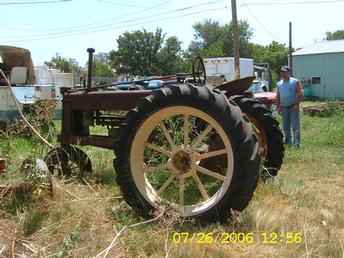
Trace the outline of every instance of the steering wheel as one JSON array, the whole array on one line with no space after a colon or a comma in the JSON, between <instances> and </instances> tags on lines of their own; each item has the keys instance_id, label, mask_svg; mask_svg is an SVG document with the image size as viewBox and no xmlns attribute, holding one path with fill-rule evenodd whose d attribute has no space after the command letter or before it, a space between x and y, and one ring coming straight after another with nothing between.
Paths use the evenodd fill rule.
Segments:
<instances>
[{"instance_id":1,"label":"steering wheel","mask_svg":"<svg viewBox=\"0 0 344 258\"><path fill-rule=\"evenodd\" d=\"M206 71L203 59L199 56L194 59L192 67L192 72L194 83L204 86L206 83Z\"/></svg>"}]
</instances>

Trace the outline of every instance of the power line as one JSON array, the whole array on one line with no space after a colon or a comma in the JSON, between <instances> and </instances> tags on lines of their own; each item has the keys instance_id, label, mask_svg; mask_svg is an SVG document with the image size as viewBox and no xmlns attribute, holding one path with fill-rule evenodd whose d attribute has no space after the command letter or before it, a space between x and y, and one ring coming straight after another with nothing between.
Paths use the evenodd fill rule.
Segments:
<instances>
[{"instance_id":1,"label":"power line","mask_svg":"<svg viewBox=\"0 0 344 258\"><path fill-rule=\"evenodd\" d=\"M123 3L123 1L120 2L107 0L99 0L97 1L101 3L113 5L120 6L135 7L135 8L139 7L148 8L148 6L138 6L137 4ZM150 6L149 8L151 8Z\"/></svg>"},{"instance_id":2,"label":"power line","mask_svg":"<svg viewBox=\"0 0 344 258\"><path fill-rule=\"evenodd\" d=\"M126 18L131 17L136 14L140 14L145 11L151 10L156 6L150 6L149 8L135 12L132 13L128 15L123 19L111 19L103 20L109 23L95 25L94 23L87 24L62 28L50 28L49 30L50 32L59 33L64 33L67 31L72 31L81 29L86 28L84 29L89 29L100 26L106 26L113 25L113 22L123 21L124 23L128 21L133 21L130 19L131 20L126 19ZM220 0L218 1L209 1L200 3L193 5L191 5L177 9L167 10L165 12L159 13L154 17L159 17L168 14L176 12L188 10L197 7L201 7L207 5L209 5L225 1L227 0ZM136 19L143 19L150 18L153 16L151 15L147 16L140 16L134 18ZM165 2L157 5L161 6L167 2L168 1L164 1ZM50 34L49 32L46 34Z\"/></svg>"},{"instance_id":3,"label":"power line","mask_svg":"<svg viewBox=\"0 0 344 258\"><path fill-rule=\"evenodd\" d=\"M93 32L98 30L98 29L103 31L105 29L109 30L110 27L120 25L125 25L133 22L137 23L138 19L140 20L140 24L146 20L151 20L152 15L142 17L136 17L131 19L123 20L118 24L118 20L115 20L116 23L109 23L100 25L80 26L72 27L65 29L60 30L58 29L53 32L49 32L47 33L34 35L26 37L21 37L18 41L24 41L29 38L30 39L35 36L39 38L52 36L53 37L61 36L62 37L69 34L76 33L80 34ZM197 4L198 5L191 5L184 7L163 12L154 16L154 18L163 17L170 14L182 12L196 8L204 6L208 6L217 3L225 1L226 0L222 0L218 1L209 1ZM154 21L159 21L158 19Z\"/></svg>"},{"instance_id":4,"label":"power line","mask_svg":"<svg viewBox=\"0 0 344 258\"><path fill-rule=\"evenodd\" d=\"M169 4L173 1L171 0L165 0L155 5L148 5L150 6L144 5L146 6L139 5L132 3L134 4L126 3L122 3L124 2L120 0L118 3L118 1L110 0L97 0L98 2L111 5L120 6L135 7L135 8L139 7L146 8L146 9L142 11L149 10L151 10L153 8L159 8L164 5Z\"/></svg>"},{"instance_id":5,"label":"power line","mask_svg":"<svg viewBox=\"0 0 344 258\"><path fill-rule=\"evenodd\" d=\"M225 9L227 7L225 6L218 8L207 9L193 12L180 15L176 16L171 16L157 19L153 19L145 22L144 24L141 22L137 23L133 23L123 27L124 26L116 26L104 28L96 29L86 32L87 33L95 33L105 31L122 29L126 29L130 27L141 25L144 25L152 23L159 21L162 22L170 20L194 15L207 12L212 12ZM60 38L64 38L67 37L81 35L86 33L84 32L73 32L71 33L65 34L63 35L59 35L43 36L39 38L37 37L29 39L16 40L10 41L6 41L6 43L14 43L31 41L44 40Z\"/></svg>"},{"instance_id":6,"label":"power line","mask_svg":"<svg viewBox=\"0 0 344 258\"><path fill-rule=\"evenodd\" d=\"M52 0L50 1L24 1L6 2L0 2L0 5L3 6L20 5L27 5L44 4L52 4L57 3L70 2L73 0Z\"/></svg>"},{"instance_id":7,"label":"power line","mask_svg":"<svg viewBox=\"0 0 344 258\"><path fill-rule=\"evenodd\" d=\"M250 14L256 21L270 36L273 40L282 41L280 38L273 33L272 32L269 28L262 23L249 7L249 6L244 3L243 4L242 6L246 7L247 10Z\"/></svg>"},{"instance_id":8,"label":"power line","mask_svg":"<svg viewBox=\"0 0 344 258\"><path fill-rule=\"evenodd\" d=\"M344 1L342 0L311 0L307 1L290 1L282 2L284 1L265 2L246 2L240 5L243 6L254 6L279 5L298 5L317 4L323 4L340 3L344 3Z\"/></svg>"},{"instance_id":9,"label":"power line","mask_svg":"<svg viewBox=\"0 0 344 258\"><path fill-rule=\"evenodd\" d=\"M125 18L131 17L137 14L139 14L144 13L155 10L153 8L161 7L168 4L172 2L174 0L167 0L160 2L153 6L146 7L145 9L132 12L126 15ZM58 33L60 31L62 32L67 30L78 29L83 29L83 28L96 26L94 22L92 23L88 23L81 25L71 26L63 28L49 28L49 32L54 32ZM105 19L99 22L107 22L120 21L124 19L115 19L111 18L109 19ZM6 27L12 30L18 30L18 29ZM23 29L19 29L19 31L23 31ZM27 28L25 28L24 31L27 31ZM102 0L97 0L100 1ZM73 0L69 0L71 1Z\"/></svg>"}]
</instances>

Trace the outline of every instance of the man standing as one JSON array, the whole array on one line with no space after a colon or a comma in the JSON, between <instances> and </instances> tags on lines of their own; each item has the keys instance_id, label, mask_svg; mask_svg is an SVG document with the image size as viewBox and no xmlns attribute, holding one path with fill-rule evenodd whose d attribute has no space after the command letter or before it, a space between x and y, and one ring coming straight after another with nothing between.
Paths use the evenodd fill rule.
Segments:
<instances>
[{"instance_id":1,"label":"man standing","mask_svg":"<svg viewBox=\"0 0 344 258\"><path fill-rule=\"evenodd\" d=\"M303 91L302 86L300 81L290 76L290 68L287 66L283 66L281 69L281 80L277 84L277 106L279 111L282 115L283 123L283 128L285 139L285 144L289 145L293 144L295 147L300 148L300 103L303 99ZM292 141L291 132L291 128L293 132L293 143Z\"/></svg>"}]
</instances>

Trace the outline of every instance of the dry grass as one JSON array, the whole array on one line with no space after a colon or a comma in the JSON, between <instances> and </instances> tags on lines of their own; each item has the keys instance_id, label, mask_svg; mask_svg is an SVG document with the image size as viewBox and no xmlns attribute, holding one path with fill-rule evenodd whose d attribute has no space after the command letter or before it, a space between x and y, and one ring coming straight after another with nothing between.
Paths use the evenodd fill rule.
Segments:
<instances>
[{"instance_id":1,"label":"dry grass","mask_svg":"<svg viewBox=\"0 0 344 258\"><path fill-rule=\"evenodd\" d=\"M344 138L344 119L341 114L328 118L303 116L303 147L299 150L287 149L285 162L279 177L266 183L260 183L254 198L249 207L232 221L225 225L200 226L192 222L182 222L170 217L131 229L122 234L107 257L271 257L330 257L337 258L344 257L344 158L343 154ZM65 184L61 182L55 182L53 199L44 193L34 195L32 199L14 213L10 213L5 209L0 209L0 257L10 257L14 254L26 254L32 257L94 257L108 246L122 227L143 221L121 200L119 190L115 183L112 165L113 155L111 151L100 151L94 148L85 148L94 163L95 177L88 184ZM218 242L211 244L199 244L194 241L177 245L172 242L173 232L212 232L216 235L225 232L235 232L254 233L255 239L253 244L242 243L222 244ZM37 151L28 139L12 139L9 154L16 153L17 159L11 158L10 172L18 178L17 170L21 163L29 154L34 157L42 156L45 150ZM299 244L264 244L261 236L263 232L270 233L293 232L302 234L304 240ZM3 180L13 180L8 174ZM30 231L25 233L28 226Z\"/></svg>"}]
</instances>

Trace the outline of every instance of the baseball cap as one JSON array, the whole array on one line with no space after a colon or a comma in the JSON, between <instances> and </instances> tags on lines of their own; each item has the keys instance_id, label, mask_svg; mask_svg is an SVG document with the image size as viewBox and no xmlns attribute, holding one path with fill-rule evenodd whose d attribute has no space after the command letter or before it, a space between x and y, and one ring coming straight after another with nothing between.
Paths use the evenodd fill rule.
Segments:
<instances>
[{"instance_id":1,"label":"baseball cap","mask_svg":"<svg viewBox=\"0 0 344 258\"><path fill-rule=\"evenodd\" d=\"M290 67L286 65L285 65L281 67L280 71L283 72L290 72Z\"/></svg>"}]
</instances>

